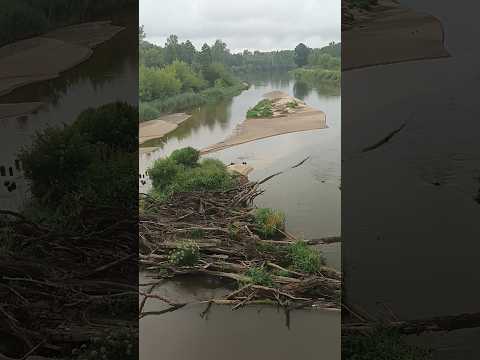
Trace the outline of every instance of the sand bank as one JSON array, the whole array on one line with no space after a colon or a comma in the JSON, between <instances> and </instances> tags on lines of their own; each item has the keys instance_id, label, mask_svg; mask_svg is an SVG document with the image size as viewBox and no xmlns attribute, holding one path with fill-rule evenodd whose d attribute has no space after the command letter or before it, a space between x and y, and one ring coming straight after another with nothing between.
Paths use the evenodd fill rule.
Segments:
<instances>
[{"instance_id":1,"label":"sand bank","mask_svg":"<svg viewBox=\"0 0 480 360\"><path fill-rule=\"evenodd\" d=\"M227 171L229 171L231 173L236 173L240 174L244 176L247 176L250 172L254 170L251 166L243 164L235 164L231 165L228 165L227 167Z\"/></svg>"},{"instance_id":2,"label":"sand bank","mask_svg":"<svg viewBox=\"0 0 480 360\"><path fill-rule=\"evenodd\" d=\"M416 60L441 58L450 56L444 45L444 28L438 19L428 14L416 12L410 9L402 7L394 1L379 1L378 6L373 6L371 11L361 11L353 12L353 20L342 32L342 70L348 70L377 65L395 63Z\"/></svg>"},{"instance_id":3,"label":"sand bank","mask_svg":"<svg viewBox=\"0 0 480 360\"><path fill-rule=\"evenodd\" d=\"M124 28L112 25L108 22L94 22L71 26L53 31L42 36L31 38L6 45L0 48L0 95L4 95L19 87L35 82L56 78L60 73L73 67L87 60L93 53L92 48L109 39Z\"/></svg>"},{"instance_id":4,"label":"sand bank","mask_svg":"<svg viewBox=\"0 0 480 360\"><path fill-rule=\"evenodd\" d=\"M141 144L149 140L160 138L164 136L177 128L179 124L190 118L190 115L183 113L177 113L163 116L158 119L144 122L141 122L139 128L139 143Z\"/></svg>"},{"instance_id":5,"label":"sand bank","mask_svg":"<svg viewBox=\"0 0 480 360\"><path fill-rule=\"evenodd\" d=\"M232 135L223 141L207 147L201 150L201 154L207 154L228 148L233 146L279 135L296 132L326 128L326 116L323 112L308 106L300 100L291 97L285 93L276 91L263 96L274 101L274 117L270 118L250 118L245 120L237 127ZM284 104L294 100L298 103L298 107L294 109L289 109L282 113L276 110L275 104Z\"/></svg>"}]
</instances>

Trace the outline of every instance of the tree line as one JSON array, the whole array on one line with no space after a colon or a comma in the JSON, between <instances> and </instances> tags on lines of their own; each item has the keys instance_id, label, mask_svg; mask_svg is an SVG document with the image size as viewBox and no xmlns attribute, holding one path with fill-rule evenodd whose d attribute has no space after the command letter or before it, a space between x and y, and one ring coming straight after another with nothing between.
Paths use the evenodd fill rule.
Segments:
<instances>
[{"instance_id":1,"label":"tree line","mask_svg":"<svg viewBox=\"0 0 480 360\"><path fill-rule=\"evenodd\" d=\"M2 26L2 31L0 34L0 46L18 40L38 35L46 32L54 28L84 21L89 21L100 16L109 16L113 12L123 9L126 5L135 4L136 0L99 0L95 1L87 0L0 0L0 23Z\"/></svg>"}]
</instances>

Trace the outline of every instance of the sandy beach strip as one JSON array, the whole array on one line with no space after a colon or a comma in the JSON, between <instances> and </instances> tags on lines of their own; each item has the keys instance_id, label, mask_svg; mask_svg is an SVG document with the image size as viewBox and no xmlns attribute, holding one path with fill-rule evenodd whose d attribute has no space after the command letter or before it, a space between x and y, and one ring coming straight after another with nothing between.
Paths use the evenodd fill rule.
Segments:
<instances>
[{"instance_id":1,"label":"sandy beach strip","mask_svg":"<svg viewBox=\"0 0 480 360\"><path fill-rule=\"evenodd\" d=\"M160 138L171 132L176 129L179 125L192 116L185 113L176 113L174 114L166 115L154 120L139 123L139 143L141 144L149 140Z\"/></svg>"},{"instance_id":2,"label":"sandy beach strip","mask_svg":"<svg viewBox=\"0 0 480 360\"><path fill-rule=\"evenodd\" d=\"M0 47L0 96L9 93L17 88L32 83L52 79L58 77L60 73L74 67L90 58L93 52L92 48L102 42L107 41L124 28L112 25L108 22L95 22L76 25L59 29L41 36L20 41Z\"/></svg>"},{"instance_id":3,"label":"sandy beach strip","mask_svg":"<svg viewBox=\"0 0 480 360\"><path fill-rule=\"evenodd\" d=\"M267 118L248 118L237 127L232 135L225 140L207 147L201 150L202 155L222 150L234 146L262 139L289 133L327 128L325 113L306 105L302 105L293 112L281 117ZM275 98L281 101L293 99L286 94L278 92L274 92L263 96L270 99Z\"/></svg>"},{"instance_id":4,"label":"sandy beach strip","mask_svg":"<svg viewBox=\"0 0 480 360\"><path fill-rule=\"evenodd\" d=\"M444 44L445 39L443 25L437 18L428 14L416 12L410 9L402 7L393 2L383 2L382 6L359 19L350 29L342 31L342 70L352 70L370 66L390 64L415 60L445 58L450 56Z\"/></svg>"}]
</instances>

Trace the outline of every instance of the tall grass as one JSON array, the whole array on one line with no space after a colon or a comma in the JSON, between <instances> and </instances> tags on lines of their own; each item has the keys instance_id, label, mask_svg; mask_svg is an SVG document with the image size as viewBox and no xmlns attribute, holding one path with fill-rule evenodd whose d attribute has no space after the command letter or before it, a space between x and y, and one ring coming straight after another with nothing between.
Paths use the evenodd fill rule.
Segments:
<instances>
[{"instance_id":1,"label":"tall grass","mask_svg":"<svg viewBox=\"0 0 480 360\"><path fill-rule=\"evenodd\" d=\"M238 84L228 87L220 87L220 86L209 88L198 93L190 92L147 102L140 102L139 115L140 121L147 121L157 118L163 114L165 114L182 111L187 111L207 103L214 103L222 99L231 97L237 95L242 91L246 89L246 85L242 84Z\"/></svg>"}]
</instances>

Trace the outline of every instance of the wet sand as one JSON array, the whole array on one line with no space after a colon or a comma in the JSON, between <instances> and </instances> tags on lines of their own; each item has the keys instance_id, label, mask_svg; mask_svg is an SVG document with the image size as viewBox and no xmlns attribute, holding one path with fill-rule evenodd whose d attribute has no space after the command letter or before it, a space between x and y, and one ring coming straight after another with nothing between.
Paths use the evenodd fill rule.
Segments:
<instances>
[{"instance_id":1,"label":"wet sand","mask_svg":"<svg viewBox=\"0 0 480 360\"><path fill-rule=\"evenodd\" d=\"M182 123L192 116L185 113L176 113L172 114L163 116L158 119L144 122L141 122L139 126L139 143L141 144L149 140L160 138L164 136L174 130Z\"/></svg>"},{"instance_id":2,"label":"wet sand","mask_svg":"<svg viewBox=\"0 0 480 360\"><path fill-rule=\"evenodd\" d=\"M350 70L372 66L417 60L442 58L450 56L444 45L444 31L442 23L435 17L425 13L416 12L410 9L402 7L392 1L381 1L378 6L373 7L371 11L358 14L355 21L349 29L342 31L342 70Z\"/></svg>"},{"instance_id":3,"label":"wet sand","mask_svg":"<svg viewBox=\"0 0 480 360\"><path fill-rule=\"evenodd\" d=\"M202 155L222 150L234 146L246 143L279 135L296 132L321 129L327 128L325 113L321 111L303 104L301 104L291 112L278 117L268 118L249 118L244 121L234 130L234 134L221 142L211 145L201 150ZM265 98L274 99L281 102L289 101L294 99L285 93L279 92L274 92L264 95Z\"/></svg>"},{"instance_id":4,"label":"wet sand","mask_svg":"<svg viewBox=\"0 0 480 360\"><path fill-rule=\"evenodd\" d=\"M43 35L9 44L0 48L0 96L7 94L19 87L35 82L47 80L58 77L60 73L73 67L87 60L93 53L92 48L108 40L125 28L112 25L107 21L80 24L62 28Z\"/></svg>"}]
</instances>

